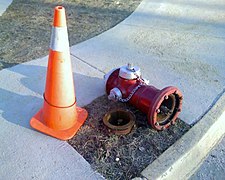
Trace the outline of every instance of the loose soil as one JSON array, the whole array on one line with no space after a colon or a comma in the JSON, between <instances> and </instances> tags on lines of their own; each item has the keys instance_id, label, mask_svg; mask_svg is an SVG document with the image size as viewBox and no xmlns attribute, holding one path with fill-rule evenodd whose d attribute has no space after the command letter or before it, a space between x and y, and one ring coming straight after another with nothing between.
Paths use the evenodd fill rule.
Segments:
<instances>
[{"instance_id":1,"label":"loose soil","mask_svg":"<svg viewBox=\"0 0 225 180\"><path fill-rule=\"evenodd\" d=\"M63 5L66 9L70 45L73 45L95 36L109 29L119 23L134 11L141 1L142 0L94 0L50 0L14 0L0 18L0 70L17 64L47 55L48 53L51 31L51 27L53 15L53 10L56 5Z\"/></svg>"},{"instance_id":2,"label":"loose soil","mask_svg":"<svg viewBox=\"0 0 225 180\"><path fill-rule=\"evenodd\" d=\"M91 164L94 169L100 173L107 179L131 179L140 176L141 171L149 164L152 162L169 147L174 143L184 134L190 129L190 126L178 119L175 124L168 129L163 131L157 131L152 129L147 123L147 119L146 115L128 104L124 103L116 103L108 100L106 96L102 96L93 101L93 102L85 107L89 111L89 116L85 123L78 132L68 143L72 146ZM109 131L104 125L102 120L105 114L111 110L118 109L116 108L126 109L132 111L136 117L136 124L130 134L126 135L115 135Z\"/></svg>"}]
</instances>

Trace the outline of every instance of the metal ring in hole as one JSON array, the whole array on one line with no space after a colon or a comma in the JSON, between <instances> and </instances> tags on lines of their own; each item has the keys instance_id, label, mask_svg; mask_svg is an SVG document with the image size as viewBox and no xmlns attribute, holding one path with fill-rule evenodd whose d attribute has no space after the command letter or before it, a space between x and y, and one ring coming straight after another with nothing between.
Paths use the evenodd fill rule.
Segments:
<instances>
[{"instance_id":1,"label":"metal ring in hole","mask_svg":"<svg viewBox=\"0 0 225 180\"><path fill-rule=\"evenodd\" d=\"M118 135L122 135L130 133L131 130L135 123L135 115L131 112L127 110L117 109L112 111L111 111L105 115L103 119L103 123L114 133Z\"/></svg>"}]
</instances>

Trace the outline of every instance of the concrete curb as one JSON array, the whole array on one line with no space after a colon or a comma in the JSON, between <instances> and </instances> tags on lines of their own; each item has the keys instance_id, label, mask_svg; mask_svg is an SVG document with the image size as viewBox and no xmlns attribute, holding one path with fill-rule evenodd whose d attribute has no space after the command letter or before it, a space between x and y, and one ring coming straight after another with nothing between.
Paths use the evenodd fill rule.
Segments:
<instances>
[{"instance_id":1,"label":"concrete curb","mask_svg":"<svg viewBox=\"0 0 225 180\"><path fill-rule=\"evenodd\" d=\"M197 169L201 163L214 146L222 138L225 133L225 128L224 124L225 116L225 93L224 89L222 95L212 108L206 113L198 123L187 132L184 136L168 149L164 153L145 169L142 171L141 175L148 179L177 179L179 176L179 179L188 179Z\"/></svg>"}]
</instances>

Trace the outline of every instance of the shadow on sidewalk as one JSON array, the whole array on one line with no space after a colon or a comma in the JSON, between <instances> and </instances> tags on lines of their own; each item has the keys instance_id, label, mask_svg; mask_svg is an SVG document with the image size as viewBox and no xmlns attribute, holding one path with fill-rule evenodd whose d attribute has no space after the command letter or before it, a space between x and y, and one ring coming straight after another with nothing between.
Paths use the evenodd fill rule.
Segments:
<instances>
[{"instance_id":1,"label":"shadow on sidewalk","mask_svg":"<svg viewBox=\"0 0 225 180\"><path fill-rule=\"evenodd\" d=\"M6 120L13 123L26 128L31 129L29 123L32 116L36 114L38 110L42 107L43 102L43 98L40 98L44 92L45 81L46 71L46 67L40 66L21 64L22 65L15 66L4 71L8 74L2 78L0 72L0 83L5 81L10 82L9 84L13 83L13 86L5 85L0 87L0 120L2 116ZM97 91L101 91L102 87L101 86L102 80L99 78L86 76L78 73L74 73L76 96L78 93L79 97L77 99L78 102L81 101L80 106L85 104L90 103L90 96L94 96L95 91L93 92L92 86L98 86ZM15 86L13 82L19 81L20 86ZM3 88L7 86L7 90ZM4 79L6 77L9 79Z\"/></svg>"},{"instance_id":2,"label":"shadow on sidewalk","mask_svg":"<svg viewBox=\"0 0 225 180\"><path fill-rule=\"evenodd\" d=\"M4 89L0 88L0 118L3 117L3 119L26 128L31 128L29 124L30 119L37 110L41 107L42 103L42 99L38 98L34 96L26 95L21 95Z\"/></svg>"}]
</instances>

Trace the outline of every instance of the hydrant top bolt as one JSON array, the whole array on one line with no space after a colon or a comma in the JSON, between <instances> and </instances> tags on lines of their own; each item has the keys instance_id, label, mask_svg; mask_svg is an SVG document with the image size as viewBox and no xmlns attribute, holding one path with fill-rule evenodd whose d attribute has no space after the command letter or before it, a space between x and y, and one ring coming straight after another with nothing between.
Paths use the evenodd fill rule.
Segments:
<instances>
[{"instance_id":1,"label":"hydrant top bolt","mask_svg":"<svg viewBox=\"0 0 225 180\"><path fill-rule=\"evenodd\" d=\"M127 69L129 70L133 70L134 68L132 64L130 63L127 64Z\"/></svg>"}]
</instances>

